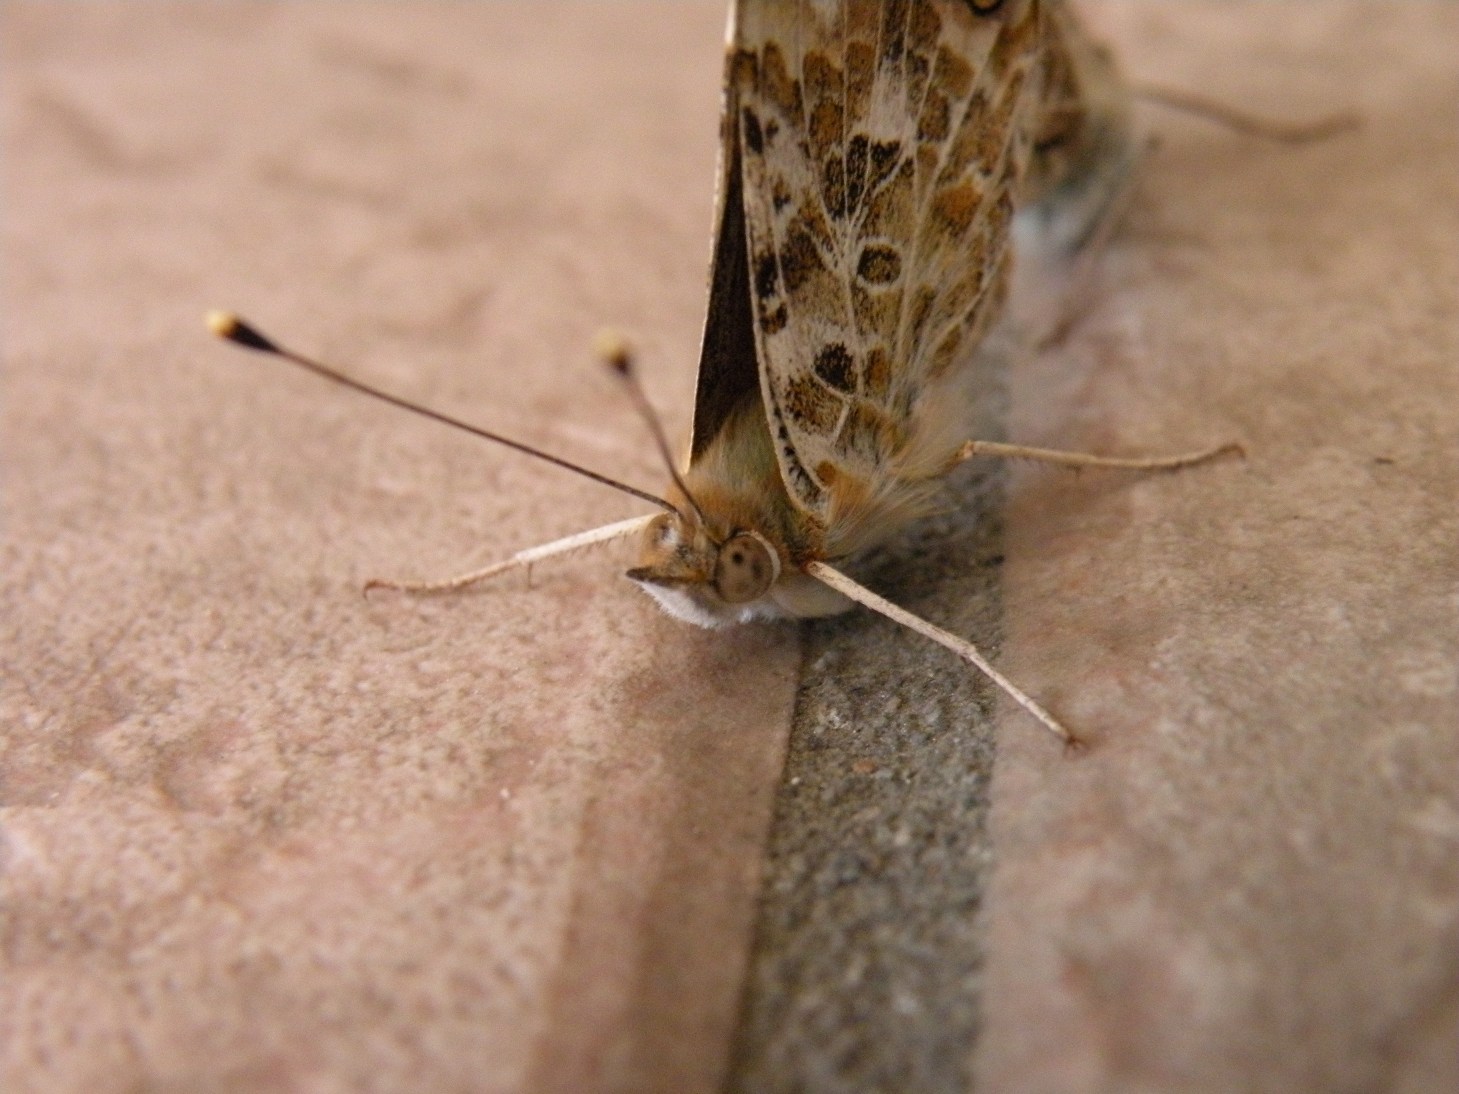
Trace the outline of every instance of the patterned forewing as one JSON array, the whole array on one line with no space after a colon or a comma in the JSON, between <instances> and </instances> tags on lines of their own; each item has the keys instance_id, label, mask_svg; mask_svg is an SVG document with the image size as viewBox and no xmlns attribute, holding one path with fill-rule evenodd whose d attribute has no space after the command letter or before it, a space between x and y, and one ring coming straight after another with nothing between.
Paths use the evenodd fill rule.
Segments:
<instances>
[{"instance_id":1,"label":"patterned forewing","mask_svg":"<svg viewBox=\"0 0 1459 1094\"><path fill-rule=\"evenodd\" d=\"M1001 304L1009 263L1008 240L1014 197L1026 166L1041 71L1035 64L1042 23L1036 0L979 3L972 0L742 0L734 28L728 97L742 152L743 195L754 321L762 390L783 475L797 505L823 518L836 490L873 484L891 472L914 427L919 397L981 335Z\"/></svg>"}]
</instances>

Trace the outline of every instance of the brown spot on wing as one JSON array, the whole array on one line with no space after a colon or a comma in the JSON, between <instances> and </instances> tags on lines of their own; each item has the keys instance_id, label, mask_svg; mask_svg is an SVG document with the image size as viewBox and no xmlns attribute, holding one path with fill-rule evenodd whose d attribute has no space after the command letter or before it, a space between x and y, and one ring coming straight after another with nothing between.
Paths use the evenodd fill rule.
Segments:
<instances>
[{"instance_id":1,"label":"brown spot on wing","mask_svg":"<svg viewBox=\"0 0 1459 1094\"><path fill-rule=\"evenodd\" d=\"M974 82L975 71L966 59L943 44L937 52L932 79L934 85L951 99L962 100L970 93Z\"/></svg>"},{"instance_id":2,"label":"brown spot on wing","mask_svg":"<svg viewBox=\"0 0 1459 1094\"><path fill-rule=\"evenodd\" d=\"M750 89L757 83L759 65L758 58L753 51L741 48L734 51L730 66L729 78L733 85L742 89Z\"/></svg>"},{"instance_id":3,"label":"brown spot on wing","mask_svg":"<svg viewBox=\"0 0 1459 1094\"><path fill-rule=\"evenodd\" d=\"M915 166L910 160L903 160L895 175L868 200L861 227L862 235L892 238L909 238L913 232L916 213L915 194Z\"/></svg>"},{"instance_id":4,"label":"brown spot on wing","mask_svg":"<svg viewBox=\"0 0 1459 1094\"><path fill-rule=\"evenodd\" d=\"M900 255L896 248L880 243L865 245L860 254L857 264L857 276L867 282L879 285L886 285L897 281L901 275L902 263Z\"/></svg>"},{"instance_id":5,"label":"brown spot on wing","mask_svg":"<svg viewBox=\"0 0 1459 1094\"><path fill-rule=\"evenodd\" d=\"M825 159L821 175L822 198L826 211L835 219L843 219L847 211L847 199L845 173L845 163L838 152Z\"/></svg>"},{"instance_id":6,"label":"brown spot on wing","mask_svg":"<svg viewBox=\"0 0 1459 1094\"><path fill-rule=\"evenodd\" d=\"M804 225L793 225L788 232L779 256L782 275L786 291L793 295L803 288L815 274L828 272L811 233Z\"/></svg>"},{"instance_id":7,"label":"brown spot on wing","mask_svg":"<svg viewBox=\"0 0 1459 1094\"><path fill-rule=\"evenodd\" d=\"M934 196L931 206L931 213L946 231L957 236L964 234L972 224L982 200L982 194L969 181L940 189Z\"/></svg>"},{"instance_id":8,"label":"brown spot on wing","mask_svg":"<svg viewBox=\"0 0 1459 1094\"><path fill-rule=\"evenodd\" d=\"M914 347L922 344L926 327L931 317L936 301L936 293L930 288L924 285L916 289L912 298L909 319L904 336L904 345Z\"/></svg>"},{"instance_id":9,"label":"brown spot on wing","mask_svg":"<svg viewBox=\"0 0 1459 1094\"><path fill-rule=\"evenodd\" d=\"M935 177L938 167L941 153L945 146L941 144L920 143L916 152L916 161L919 179L923 180L924 188L927 181Z\"/></svg>"},{"instance_id":10,"label":"brown spot on wing","mask_svg":"<svg viewBox=\"0 0 1459 1094\"><path fill-rule=\"evenodd\" d=\"M900 288L868 287L858 281L851 285L851 296L859 333L864 340L893 339L900 321L903 293Z\"/></svg>"},{"instance_id":11,"label":"brown spot on wing","mask_svg":"<svg viewBox=\"0 0 1459 1094\"><path fill-rule=\"evenodd\" d=\"M978 291L970 297L963 293L955 300L950 297L947 303L947 315L954 320L928 355L925 372L928 379L936 379L957 362L963 349L980 341L1002 310L1006 296L1010 266L1005 250L998 260L998 266L989 279L985 274L978 277ZM953 311L960 306L962 311Z\"/></svg>"},{"instance_id":12,"label":"brown spot on wing","mask_svg":"<svg viewBox=\"0 0 1459 1094\"><path fill-rule=\"evenodd\" d=\"M866 187L867 192L873 192L889 178L901 160L902 148L901 142L894 140L872 142L869 151L869 172Z\"/></svg>"},{"instance_id":13,"label":"brown spot on wing","mask_svg":"<svg viewBox=\"0 0 1459 1094\"><path fill-rule=\"evenodd\" d=\"M941 92L935 91L927 96L919 119L917 134L919 141L928 142L940 142L946 139L950 130L950 105L946 97Z\"/></svg>"},{"instance_id":14,"label":"brown spot on wing","mask_svg":"<svg viewBox=\"0 0 1459 1094\"><path fill-rule=\"evenodd\" d=\"M754 265L754 288L757 296L763 300L773 297L779 293L779 280L777 259L773 252L764 252L756 257Z\"/></svg>"},{"instance_id":15,"label":"brown spot on wing","mask_svg":"<svg viewBox=\"0 0 1459 1094\"><path fill-rule=\"evenodd\" d=\"M792 78L786 64L785 58L778 44L772 41L763 46L760 69L760 90L764 97L776 107L784 117L799 120L801 113L801 90L799 82Z\"/></svg>"},{"instance_id":16,"label":"brown spot on wing","mask_svg":"<svg viewBox=\"0 0 1459 1094\"><path fill-rule=\"evenodd\" d=\"M982 290L985 273L981 268L970 265L963 271L962 275L944 286L938 310L940 318L945 317L949 318L963 316L970 311Z\"/></svg>"},{"instance_id":17,"label":"brown spot on wing","mask_svg":"<svg viewBox=\"0 0 1459 1094\"><path fill-rule=\"evenodd\" d=\"M889 392L891 373L891 358L885 346L878 344L867 353L863 368L863 389L869 397L880 403L884 403Z\"/></svg>"},{"instance_id":18,"label":"brown spot on wing","mask_svg":"<svg viewBox=\"0 0 1459 1094\"><path fill-rule=\"evenodd\" d=\"M846 206L849 210L859 208L865 188L870 141L865 133L859 133L852 136L847 145L845 157L846 181Z\"/></svg>"},{"instance_id":19,"label":"brown spot on wing","mask_svg":"<svg viewBox=\"0 0 1459 1094\"><path fill-rule=\"evenodd\" d=\"M1018 105L1025 80L1022 72L1016 74L1004 89L997 103L983 124L979 135L979 160L984 173L992 174L1002 157L1011 135L1009 127L1014 113Z\"/></svg>"},{"instance_id":20,"label":"brown spot on wing","mask_svg":"<svg viewBox=\"0 0 1459 1094\"><path fill-rule=\"evenodd\" d=\"M986 130L988 104L984 93L980 90L974 94L968 104L962 121L944 158L942 177L946 179L957 178L964 175L975 159L979 156Z\"/></svg>"},{"instance_id":21,"label":"brown spot on wing","mask_svg":"<svg viewBox=\"0 0 1459 1094\"><path fill-rule=\"evenodd\" d=\"M791 378L785 386L784 403L786 412L798 427L810 433L820 436L829 436L840 419L842 404L840 399L833 395L807 375L802 373Z\"/></svg>"},{"instance_id":22,"label":"brown spot on wing","mask_svg":"<svg viewBox=\"0 0 1459 1094\"><path fill-rule=\"evenodd\" d=\"M788 206L793 201L793 194L789 183L782 177L776 175L773 179L771 186L772 208L778 213Z\"/></svg>"},{"instance_id":23,"label":"brown spot on wing","mask_svg":"<svg viewBox=\"0 0 1459 1094\"><path fill-rule=\"evenodd\" d=\"M927 85L931 67L931 63L925 54L909 52L905 61L906 71L905 77L909 110L915 110L915 104L923 99Z\"/></svg>"},{"instance_id":24,"label":"brown spot on wing","mask_svg":"<svg viewBox=\"0 0 1459 1094\"><path fill-rule=\"evenodd\" d=\"M995 42L989 61L989 68L995 79L1001 82L1010 67L1033 46L1033 38L1038 33L1039 21L1036 2L1026 5L1022 18L1015 23L1006 21Z\"/></svg>"},{"instance_id":25,"label":"brown spot on wing","mask_svg":"<svg viewBox=\"0 0 1459 1094\"><path fill-rule=\"evenodd\" d=\"M790 442L782 413L778 405L772 401L770 408L770 417L779 459L785 481L796 501L814 511L823 504L824 492L820 484L806 469L803 462Z\"/></svg>"},{"instance_id":26,"label":"brown spot on wing","mask_svg":"<svg viewBox=\"0 0 1459 1094\"><path fill-rule=\"evenodd\" d=\"M885 0L883 21L880 37L882 61L890 66L900 63L905 47L905 34L908 16L909 0Z\"/></svg>"},{"instance_id":27,"label":"brown spot on wing","mask_svg":"<svg viewBox=\"0 0 1459 1094\"><path fill-rule=\"evenodd\" d=\"M907 51L904 64L905 68L906 96L909 110L915 110L917 104L923 101L932 67L932 55L941 32L941 19L933 5L925 0L920 0L914 5L907 35Z\"/></svg>"},{"instance_id":28,"label":"brown spot on wing","mask_svg":"<svg viewBox=\"0 0 1459 1094\"><path fill-rule=\"evenodd\" d=\"M791 231L804 231L819 245L823 252L834 252L837 242L818 204L813 201L807 201L801 207L791 225Z\"/></svg>"},{"instance_id":29,"label":"brown spot on wing","mask_svg":"<svg viewBox=\"0 0 1459 1094\"><path fill-rule=\"evenodd\" d=\"M932 4L924 1L914 6L907 34L907 44L909 49L924 54L929 53L938 42L942 27L942 21Z\"/></svg>"},{"instance_id":30,"label":"brown spot on wing","mask_svg":"<svg viewBox=\"0 0 1459 1094\"><path fill-rule=\"evenodd\" d=\"M847 0L844 8L847 34L847 38L873 39L877 33L879 13L882 7L882 0Z\"/></svg>"},{"instance_id":31,"label":"brown spot on wing","mask_svg":"<svg viewBox=\"0 0 1459 1094\"><path fill-rule=\"evenodd\" d=\"M931 353L926 369L926 374L929 379L936 379L944 374L956 358L959 350L965 339L964 331L960 328L950 330L945 334Z\"/></svg>"},{"instance_id":32,"label":"brown spot on wing","mask_svg":"<svg viewBox=\"0 0 1459 1094\"><path fill-rule=\"evenodd\" d=\"M823 53L812 51L805 56L802 66L804 93L807 100L812 104L808 121L808 137L815 159L823 163L831 155L839 161L844 134L844 78L841 70Z\"/></svg>"},{"instance_id":33,"label":"brown spot on wing","mask_svg":"<svg viewBox=\"0 0 1459 1094\"><path fill-rule=\"evenodd\" d=\"M808 133L811 147L818 162L824 161L827 156L833 154L839 158L842 133L842 114L839 104L825 98L818 101L812 109L809 120Z\"/></svg>"},{"instance_id":34,"label":"brown spot on wing","mask_svg":"<svg viewBox=\"0 0 1459 1094\"><path fill-rule=\"evenodd\" d=\"M815 374L828 386L834 390L848 394L854 394L856 387L856 372L854 358L846 346L839 342L825 345L817 352L813 366Z\"/></svg>"},{"instance_id":35,"label":"brown spot on wing","mask_svg":"<svg viewBox=\"0 0 1459 1094\"><path fill-rule=\"evenodd\" d=\"M867 41L851 40L847 45L846 89L845 93L847 118L863 118L867 116L874 79L876 60L875 50Z\"/></svg>"},{"instance_id":36,"label":"brown spot on wing","mask_svg":"<svg viewBox=\"0 0 1459 1094\"><path fill-rule=\"evenodd\" d=\"M821 51L812 49L807 52L802 63L802 73L804 88L807 97L813 99L835 98L842 94L843 82L841 70L828 55Z\"/></svg>"},{"instance_id":37,"label":"brown spot on wing","mask_svg":"<svg viewBox=\"0 0 1459 1094\"><path fill-rule=\"evenodd\" d=\"M750 107L743 107L742 112L742 126L745 144L748 150L755 155L762 155L764 150L763 132L757 115Z\"/></svg>"}]
</instances>

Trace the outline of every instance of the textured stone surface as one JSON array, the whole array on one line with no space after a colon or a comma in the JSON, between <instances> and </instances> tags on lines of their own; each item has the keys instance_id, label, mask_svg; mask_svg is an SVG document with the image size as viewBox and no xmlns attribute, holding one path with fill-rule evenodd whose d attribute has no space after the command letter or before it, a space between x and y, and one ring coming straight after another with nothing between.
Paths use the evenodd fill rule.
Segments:
<instances>
[{"instance_id":1,"label":"textured stone surface","mask_svg":"<svg viewBox=\"0 0 1459 1094\"><path fill-rule=\"evenodd\" d=\"M948 653L928 649L926 640L887 620L859 614L810 627L807 659L777 812L755 954L733 1069L733 1090L960 1089L970 1080L969 1049L979 1025L979 987L983 958L979 912L991 856L987 823L995 747L992 687ZM999 636L1000 468L960 472L955 493L961 508L924 524L857 568L857 576L922 616L995 650Z\"/></svg>"}]
</instances>

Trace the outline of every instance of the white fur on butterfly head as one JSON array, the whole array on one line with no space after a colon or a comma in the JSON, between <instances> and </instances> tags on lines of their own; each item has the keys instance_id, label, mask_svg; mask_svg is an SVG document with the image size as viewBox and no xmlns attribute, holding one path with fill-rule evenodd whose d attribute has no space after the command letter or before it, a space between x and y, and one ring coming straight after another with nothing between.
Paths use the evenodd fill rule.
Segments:
<instances>
[{"instance_id":1,"label":"white fur on butterfly head","mask_svg":"<svg viewBox=\"0 0 1459 1094\"><path fill-rule=\"evenodd\" d=\"M655 600L665 612L678 619L701 627L714 628L760 620L817 617L841 613L853 606L853 602L815 579L797 571L785 571L779 553L769 539L757 532L750 530L736 534L748 536L763 547L771 562L771 579L764 594L745 603L727 603L709 580L677 580L648 576L645 570L631 571L628 576ZM683 528L679 521L669 518L654 523L647 532L655 549L673 553L690 546L684 543Z\"/></svg>"}]
</instances>

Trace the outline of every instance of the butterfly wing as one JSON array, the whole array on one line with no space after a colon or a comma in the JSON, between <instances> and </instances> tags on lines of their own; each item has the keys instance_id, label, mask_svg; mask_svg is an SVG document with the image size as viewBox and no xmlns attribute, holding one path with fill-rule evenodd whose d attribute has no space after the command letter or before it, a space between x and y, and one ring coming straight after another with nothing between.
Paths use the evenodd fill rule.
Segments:
<instances>
[{"instance_id":1,"label":"butterfly wing","mask_svg":"<svg viewBox=\"0 0 1459 1094\"><path fill-rule=\"evenodd\" d=\"M825 524L848 495L863 495L893 473L912 439L922 397L999 312L1009 270L1009 229L1017 190L1027 164L1041 89L1037 47L1043 24L1038 0L978 3L973 0L741 0L733 27L726 98L726 136L740 162L747 274L761 390L781 472L795 504Z\"/></svg>"}]
</instances>

